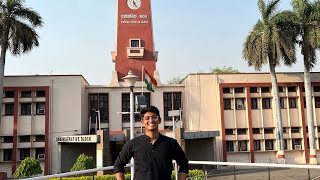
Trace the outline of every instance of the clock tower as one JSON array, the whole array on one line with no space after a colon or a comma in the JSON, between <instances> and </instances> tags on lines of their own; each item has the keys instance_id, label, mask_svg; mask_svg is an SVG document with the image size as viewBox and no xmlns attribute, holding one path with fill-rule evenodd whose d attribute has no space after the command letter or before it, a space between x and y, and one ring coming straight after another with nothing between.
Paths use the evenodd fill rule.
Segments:
<instances>
[{"instance_id":1,"label":"clock tower","mask_svg":"<svg viewBox=\"0 0 320 180\"><path fill-rule=\"evenodd\" d=\"M117 0L117 25L116 44L115 49L112 53L112 60L115 64L115 70L113 74L113 82L118 81L122 81L122 78L127 75L129 70L132 70L133 74L139 77L139 81L143 80L142 79L142 68L144 68L151 76L155 76L158 81L159 78L158 73L156 70L156 65L158 53L154 48L152 24L151 4L151 0Z\"/></svg>"}]
</instances>

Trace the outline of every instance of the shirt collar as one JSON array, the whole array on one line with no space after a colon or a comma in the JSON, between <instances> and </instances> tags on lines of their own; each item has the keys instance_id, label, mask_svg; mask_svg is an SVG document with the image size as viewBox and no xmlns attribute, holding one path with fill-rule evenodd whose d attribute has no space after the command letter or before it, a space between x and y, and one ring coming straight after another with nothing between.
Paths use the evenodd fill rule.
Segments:
<instances>
[{"instance_id":1,"label":"shirt collar","mask_svg":"<svg viewBox=\"0 0 320 180\"><path fill-rule=\"evenodd\" d=\"M145 134L143 134L143 138L149 142L150 143L151 142L151 138ZM159 136L157 140L155 141L157 141L163 137L164 136L160 133L159 132Z\"/></svg>"}]
</instances>

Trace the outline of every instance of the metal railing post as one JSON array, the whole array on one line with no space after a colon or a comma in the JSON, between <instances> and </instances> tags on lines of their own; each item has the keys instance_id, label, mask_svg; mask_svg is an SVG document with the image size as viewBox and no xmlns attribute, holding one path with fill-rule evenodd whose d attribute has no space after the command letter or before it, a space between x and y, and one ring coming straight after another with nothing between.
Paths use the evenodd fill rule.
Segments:
<instances>
[{"instance_id":1,"label":"metal railing post","mask_svg":"<svg viewBox=\"0 0 320 180\"><path fill-rule=\"evenodd\" d=\"M174 163L175 175L175 179L178 180L178 167L177 162Z\"/></svg>"},{"instance_id":2,"label":"metal railing post","mask_svg":"<svg viewBox=\"0 0 320 180\"><path fill-rule=\"evenodd\" d=\"M270 167L268 167L268 176L269 180L271 180L270 171Z\"/></svg>"},{"instance_id":3,"label":"metal railing post","mask_svg":"<svg viewBox=\"0 0 320 180\"><path fill-rule=\"evenodd\" d=\"M234 164L234 180L236 180L236 166Z\"/></svg>"},{"instance_id":4,"label":"metal railing post","mask_svg":"<svg viewBox=\"0 0 320 180\"><path fill-rule=\"evenodd\" d=\"M311 180L310 175L310 169L308 169L308 176L309 180Z\"/></svg>"}]
</instances>

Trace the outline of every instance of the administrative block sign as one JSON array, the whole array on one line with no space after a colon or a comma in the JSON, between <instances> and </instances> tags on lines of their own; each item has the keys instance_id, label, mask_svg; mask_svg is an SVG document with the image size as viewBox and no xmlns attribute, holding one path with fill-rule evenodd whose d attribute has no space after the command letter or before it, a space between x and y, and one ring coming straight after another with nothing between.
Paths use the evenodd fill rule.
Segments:
<instances>
[{"instance_id":1,"label":"administrative block sign","mask_svg":"<svg viewBox=\"0 0 320 180\"><path fill-rule=\"evenodd\" d=\"M99 135L76 135L74 136L62 136L56 137L56 141L60 143L99 143L100 139L98 136Z\"/></svg>"}]
</instances>

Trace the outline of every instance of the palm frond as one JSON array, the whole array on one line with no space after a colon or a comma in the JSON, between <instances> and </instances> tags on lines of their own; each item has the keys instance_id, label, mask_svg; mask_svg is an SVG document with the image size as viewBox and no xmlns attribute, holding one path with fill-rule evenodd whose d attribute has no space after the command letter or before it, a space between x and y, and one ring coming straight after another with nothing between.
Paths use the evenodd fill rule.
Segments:
<instances>
[{"instance_id":1,"label":"palm frond","mask_svg":"<svg viewBox=\"0 0 320 180\"><path fill-rule=\"evenodd\" d=\"M17 55L21 53L25 53L29 52L32 48L32 47L40 45L39 44L38 40L39 36L38 35L33 28L29 27L28 25L23 23L19 21L14 21L13 24L10 35L9 47L11 52L13 55Z\"/></svg>"},{"instance_id":2,"label":"palm frond","mask_svg":"<svg viewBox=\"0 0 320 180\"><path fill-rule=\"evenodd\" d=\"M272 0L272 2L271 0L267 6L265 13L265 14L268 18L269 19L272 15L273 17L273 14L277 8L278 4L280 1L281 0Z\"/></svg>"},{"instance_id":3,"label":"palm frond","mask_svg":"<svg viewBox=\"0 0 320 180\"><path fill-rule=\"evenodd\" d=\"M14 13L14 15L24 20L25 19L32 24L32 26L36 27L40 27L44 24L43 23L41 16L36 12L30 9L26 8L19 8L21 9L17 9Z\"/></svg>"}]
</instances>

